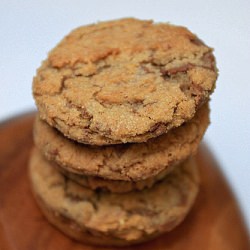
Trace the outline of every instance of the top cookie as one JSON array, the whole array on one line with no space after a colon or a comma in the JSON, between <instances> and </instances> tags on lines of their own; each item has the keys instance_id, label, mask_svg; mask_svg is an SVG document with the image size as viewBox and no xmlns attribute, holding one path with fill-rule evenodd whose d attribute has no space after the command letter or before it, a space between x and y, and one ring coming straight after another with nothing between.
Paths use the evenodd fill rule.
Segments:
<instances>
[{"instance_id":1,"label":"top cookie","mask_svg":"<svg viewBox=\"0 0 250 250\"><path fill-rule=\"evenodd\" d=\"M115 21L104 22L78 28L65 37L49 54L47 59L38 70L33 82L33 94L40 113L41 118L70 138L86 144L104 145L131 142L144 142L150 138L158 136L192 118L201 104L207 101L214 88L217 75L212 49L208 47L192 33L185 28L161 23L155 24L151 21L143 21L135 19L123 19Z\"/></svg>"}]
</instances>

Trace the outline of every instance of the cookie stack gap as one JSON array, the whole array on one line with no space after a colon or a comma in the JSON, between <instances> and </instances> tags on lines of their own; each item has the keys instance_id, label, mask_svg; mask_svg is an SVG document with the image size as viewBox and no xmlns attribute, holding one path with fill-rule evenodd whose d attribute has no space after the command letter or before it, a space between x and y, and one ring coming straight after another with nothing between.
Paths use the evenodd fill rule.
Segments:
<instances>
[{"instance_id":1,"label":"cookie stack gap","mask_svg":"<svg viewBox=\"0 0 250 250\"><path fill-rule=\"evenodd\" d=\"M213 92L217 76L217 71L212 50L186 28L163 23L157 23L130 18L94 24L77 28L64 38L49 54L38 70L33 82L33 93L38 109L38 113L34 126L34 138L35 144L30 161L30 177L35 197L41 209L50 222L67 235L75 239L89 244L122 246L144 242L173 229L183 220L190 210L198 193L199 183L198 167L192 157L195 153L209 124L209 96Z\"/></svg>"}]
</instances>

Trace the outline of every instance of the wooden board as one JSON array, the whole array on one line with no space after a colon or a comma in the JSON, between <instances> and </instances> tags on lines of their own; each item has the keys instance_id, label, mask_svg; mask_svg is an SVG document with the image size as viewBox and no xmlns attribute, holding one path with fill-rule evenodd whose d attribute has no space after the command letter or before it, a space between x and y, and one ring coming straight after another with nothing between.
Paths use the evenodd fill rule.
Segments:
<instances>
[{"instance_id":1,"label":"wooden board","mask_svg":"<svg viewBox=\"0 0 250 250\"><path fill-rule=\"evenodd\" d=\"M71 249L77 250L114 249L116 248L96 248L78 243L68 238L58 231L46 221L37 206L32 196L27 175L27 167L30 150L33 144L32 139L32 126L34 115L29 115L21 116L1 124L0 129L0 250L53 250L58 249L62 250ZM246 250L250 249L249 236L243 222L236 202L216 163L207 149L206 146L202 145L197 156L198 162L201 168L202 181L200 193L194 207L191 212L182 224L172 232L164 235L148 243L133 247L127 247L122 249L128 250L139 249L147 250L151 249L158 250L194 250L198 249L205 250Z\"/></svg>"}]
</instances>

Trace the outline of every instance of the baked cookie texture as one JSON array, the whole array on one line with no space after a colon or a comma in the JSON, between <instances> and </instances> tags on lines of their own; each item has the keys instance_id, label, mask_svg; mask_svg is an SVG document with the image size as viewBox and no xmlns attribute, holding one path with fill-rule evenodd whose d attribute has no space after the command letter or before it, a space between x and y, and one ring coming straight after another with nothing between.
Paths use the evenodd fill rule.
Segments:
<instances>
[{"instance_id":1,"label":"baked cookie texture","mask_svg":"<svg viewBox=\"0 0 250 250\"><path fill-rule=\"evenodd\" d=\"M35 161L42 165L49 165L55 168L60 172L66 177L71 180L87 188L94 190L101 190L109 192L118 193L124 193L129 192L135 190L139 191L147 188L151 188L155 183L163 179L169 172L169 168L159 173L158 175L150 177L148 179L137 181L138 182L133 181L111 180L105 179L97 176L83 175L76 174L68 171L53 162L46 160L39 150L35 146L32 152L32 157L37 159Z\"/></svg>"},{"instance_id":2,"label":"baked cookie texture","mask_svg":"<svg viewBox=\"0 0 250 250\"><path fill-rule=\"evenodd\" d=\"M49 160L58 164L59 166L67 171L84 175L97 176L109 180L140 181L161 174L169 172L174 166L196 152L196 151L209 123L209 107L207 103L197 111L195 116L188 122L177 128L173 129L167 133L156 138L151 139L145 143L124 144L111 146L93 147L75 142L66 138L59 132L48 125L37 117L34 127L34 140L36 145L44 156Z\"/></svg>"},{"instance_id":3,"label":"baked cookie texture","mask_svg":"<svg viewBox=\"0 0 250 250\"><path fill-rule=\"evenodd\" d=\"M77 184L61 174L57 169L52 167L48 164L41 164L40 159L32 156L30 162L30 176L35 197L39 205L50 222L66 234L77 240L93 244L108 245L128 245L146 241L158 235L171 230L179 224L184 218L192 206L198 192L199 184L199 176L198 169L193 159L183 162L177 169L177 167L159 183L155 184L152 188L141 191L134 191L124 194L117 194L99 191L93 191Z\"/></svg>"},{"instance_id":4,"label":"baked cookie texture","mask_svg":"<svg viewBox=\"0 0 250 250\"><path fill-rule=\"evenodd\" d=\"M138 182L133 181L113 180L108 180L100 177L94 176L85 175L81 175L69 172L63 169L57 165L57 169L64 175L69 179L87 188L89 188L93 190L103 190L108 191L114 193L124 193L137 190L138 191L145 189L150 188L156 183L162 180L169 172L168 170L164 170L155 176L147 178L148 179L137 181Z\"/></svg>"},{"instance_id":5,"label":"baked cookie texture","mask_svg":"<svg viewBox=\"0 0 250 250\"><path fill-rule=\"evenodd\" d=\"M39 112L40 118L59 130L66 136L81 143L97 145L103 145L133 142L144 142L151 138L161 135L191 119L202 104L207 101L215 86L217 71L212 50L186 28L163 23L156 23L129 18L84 26L74 30L68 35L49 53L48 57L42 64L33 80L33 93Z\"/></svg>"}]
</instances>

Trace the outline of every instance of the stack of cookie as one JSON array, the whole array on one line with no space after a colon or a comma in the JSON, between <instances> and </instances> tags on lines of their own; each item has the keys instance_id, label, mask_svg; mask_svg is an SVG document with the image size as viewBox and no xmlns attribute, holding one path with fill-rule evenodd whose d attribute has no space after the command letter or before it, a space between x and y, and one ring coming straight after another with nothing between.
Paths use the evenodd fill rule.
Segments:
<instances>
[{"instance_id":1,"label":"stack of cookie","mask_svg":"<svg viewBox=\"0 0 250 250\"><path fill-rule=\"evenodd\" d=\"M143 21L135 19L122 19L78 28L65 37L51 52L38 71L33 83L33 93L39 112L34 125L34 140L36 146L32 152L30 163L30 176L35 197L41 209L50 222L70 237L88 243L102 245L129 245L149 240L176 227L184 218L191 209L199 189L199 172L192 156L196 151L209 123L209 114L208 99L214 88L217 75L212 49L207 46L186 28L165 24L155 24L151 21Z\"/></svg>"}]
</instances>

